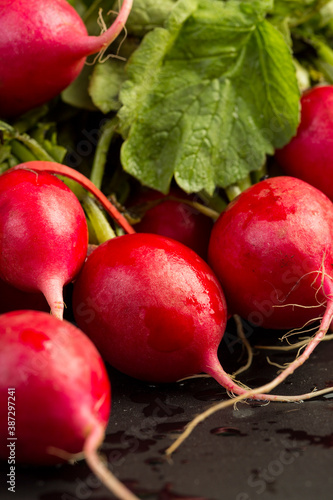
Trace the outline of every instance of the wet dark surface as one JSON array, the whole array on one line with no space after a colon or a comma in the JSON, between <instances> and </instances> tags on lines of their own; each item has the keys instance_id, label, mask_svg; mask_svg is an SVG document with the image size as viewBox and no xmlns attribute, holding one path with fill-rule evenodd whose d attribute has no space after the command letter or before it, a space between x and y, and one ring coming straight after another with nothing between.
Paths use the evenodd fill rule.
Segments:
<instances>
[{"instance_id":1,"label":"wet dark surface","mask_svg":"<svg viewBox=\"0 0 333 500\"><path fill-rule=\"evenodd\" d=\"M114 473L140 498L150 500L268 500L272 499L291 500L325 500L333 497L333 478L332 474L333 452L333 397L324 396L302 403L238 404L236 409L231 406L211 416L197 427L169 461L165 457L164 451L183 430L188 422L199 413L217 402L229 398L212 378L197 378L173 384L155 386L140 382L120 374L109 368L113 392L113 407L106 438L101 450ZM90 471L83 460L76 464L45 468L21 467L16 468L16 493L8 492L6 484L8 469L7 463L0 466L0 500L81 500L94 499L105 500L113 498ZM274 392L282 394L297 394L311 391L314 387L323 388L331 383L333 371L332 342L325 342L318 346L308 362ZM266 351L255 355L251 368L238 379L253 387L272 379L278 368L267 364L266 355L278 363L290 362L296 353L275 353ZM231 330L221 347L220 358L229 374L240 366L241 349ZM257 331L249 339L254 345L260 341L273 344L277 333Z\"/></svg>"}]
</instances>

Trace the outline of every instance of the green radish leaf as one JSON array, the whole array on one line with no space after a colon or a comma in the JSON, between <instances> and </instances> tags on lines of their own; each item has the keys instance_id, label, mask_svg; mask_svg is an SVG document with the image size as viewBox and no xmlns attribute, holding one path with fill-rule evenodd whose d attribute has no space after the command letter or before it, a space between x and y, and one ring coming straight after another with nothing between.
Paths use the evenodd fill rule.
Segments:
<instances>
[{"instance_id":1,"label":"green radish leaf","mask_svg":"<svg viewBox=\"0 0 333 500\"><path fill-rule=\"evenodd\" d=\"M93 103L98 109L104 113L112 111L116 111L120 108L119 95L120 89L123 83L126 79L125 68L126 61L138 46L138 42L134 38L129 38L124 41L119 50L118 54L110 53L103 56L102 61L95 64L90 76L88 91L90 97Z\"/></svg>"},{"instance_id":2,"label":"green radish leaf","mask_svg":"<svg viewBox=\"0 0 333 500\"><path fill-rule=\"evenodd\" d=\"M91 75L94 69L94 65L85 65L83 69L79 75L61 94L61 98L65 103L77 108L84 109L90 111L94 111L97 109L94 104L88 92L89 83Z\"/></svg>"},{"instance_id":3,"label":"green radish leaf","mask_svg":"<svg viewBox=\"0 0 333 500\"><path fill-rule=\"evenodd\" d=\"M188 192L206 191L212 194L216 186L225 187L247 177L250 172L261 168L267 155L287 143L296 131L299 120L299 92L290 48L279 31L265 19L265 14L273 7L270 1L255 1L179 0L170 15L164 28L157 28L147 34L128 62L128 79L123 85L120 96L122 107L118 112L121 133L125 139L121 154L123 169L146 185L167 193L173 176L181 188Z\"/></svg>"},{"instance_id":4,"label":"green radish leaf","mask_svg":"<svg viewBox=\"0 0 333 500\"><path fill-rule=\"evenodd\" d=\"M111 111L116 111L119 109L120 105L118 96L120 87L125 80L124 66L124 62L114 59L109 59L102 64L97 64L94 69L90 82L88 91L94 105L104 113L107 113Z\"/></svg>"},{"instance_id":5,"label":"green radish leaf","mask_svg":"<svg viewBox=\"0 0 333 500\"><path fill-rule=\"evenodd\" d=\"M318 13L320 9L331 0L274 0L274 16L279 17L282 19L288 19L290 23L294 24L298 24L302 23L310 17Z\"/></svg>"},{"instance_id":6,"label":"green radish leaf","mask_svg":"<svg viewBox=\"0 0 333 500\"><path fill-rule=\"evenodd\" d=\"M151 0L135 0L126 25L129 34L142 37L149 31L157 27L163 27L166 19L177 2L177 0L165 0L161 1Z\"/></svg>"}]
</instances>

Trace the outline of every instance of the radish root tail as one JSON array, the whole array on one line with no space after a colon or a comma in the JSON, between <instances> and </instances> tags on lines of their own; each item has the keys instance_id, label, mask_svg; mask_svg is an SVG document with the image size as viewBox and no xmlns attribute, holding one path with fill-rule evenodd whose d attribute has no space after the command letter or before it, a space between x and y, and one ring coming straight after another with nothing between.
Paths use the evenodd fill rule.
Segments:
<instances>
[{"instance_id":1,"label":"radish root tail","mask_svg":"<svg viewBox=\"0 0 333 500\"><path fill-rule=\"evenodd\" d=\"M171 446L166 451L166 455L170 457L171 455L191 433L198 424L217 411L233 405L238 402L247 399L264 399L266 394L270 392L281 383L299 367L305 362L316 347L326 335L333 317L333 302L332 297L333 288L332 279L325 280L326 287L330 292L326 310L321 322L320 326L317 332L300 355L281 372L275 379L268 383L255 389L249 390L232 399L218 403L199 415L189 423L185 430ZM268 399L275 401L292 401L301 402L333 391L333 387L329 387L319 391L315 391L302 395L286 397L271 395Z\"/></svg>"},{"instance_id":2,"label":"radish root tail","mask_svg":"<svg viewBox=\"0 0 333 500\"><path fill-rule=\"evenodd\" d=\"M263 350L289 351L300 348L301 347L309 344L309 343L313 337L310 338L302 339L297 342L293 344L290 344L286 346L262 345L255 346L256 349ZM333 340L333 334L326 334L322 341L326 341Z\"/></svg>"},{"instance_id":3,"label":"radish root tail","mask_svg":"<svg viewBox=\"0 0 333 500\"><path fill-rule=\"evenodd\" d=\"M108 489L112 493L120 500L139 500L139 498L134 494L120 481L114 476L104 463L97 451L97 448L104 438L104 430L101 425L96 425L93 430L88 436L83 449L86 462L90 468L94 473Z\"/></svg>"},{"instance_id":4,"label":"radish root tail","mask_svg":"<svg viewBox=\"0 0 333 500\"><path fill-rule=\"evenodd\" d=\"M167 448L165 453L169 459L173 453L174 453L187 438L197 426L207 418L216 412L228 407L235 405L239 402L253 397L261 392L268 392L269 390L270 383L248 392L229 400L218 403L196 417L188 424L184 431L171 446ZM333 387L329 387L322 390L316 391L303 395L303 399L309 399L323 395L329 393L333 391Z\"/></svg>"},{"instance_id":5,"label":"radish root tail","mask_svg":"<svg viewBox=\"0 0 333 500\"><path fill-rule=\"evenodd\" d=\"M111 54L111 53L104 57L105 53L108 49L109 45L103 47L96 55L91 62L86 61L85 64L90 66L95 65L97 61L102 64L110 58L115 58L122 61L127 61L124 57L119 56L119 52L123 43L127 37L127 29L125 25L123 27L124 35L118 46L116 54ZM101 30L101 35L107 31L107 27L102 15L102 8L100 8L98 14L98 18L97 22ZM116 12L111 10L106 14L119 14Z\"/></svg>"},{"instance_id":6,"label":"radish root tail","mask_svg":"<svg viewBox=\"0 0 333 500\"><path fill-rule=\"evenodd\" d=\"M237 332L238 336L241 340L246 350L248 358L246 363L245 365L241 367L232 374L232 379L241 373L245 372L251 365L253 360L253 354L251 346L246 337L244 332L243 325L241 319L238 315L234 315L233 317L236 324Z\"/></svg>"}]
</instances>

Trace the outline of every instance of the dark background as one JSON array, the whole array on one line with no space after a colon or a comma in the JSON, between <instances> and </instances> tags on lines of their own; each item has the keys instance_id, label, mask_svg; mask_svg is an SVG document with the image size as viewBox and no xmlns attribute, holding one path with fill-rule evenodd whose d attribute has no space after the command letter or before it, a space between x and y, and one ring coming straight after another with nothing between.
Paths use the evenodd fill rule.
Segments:
<instances>
[{"instance_id":1,"label":"dark background","mask_svg":"<svg viewBox=\"0 0 333 500\"><path fill-rule=\"evenodd\" d=\"M211 378L199 378L168 385L150 385L125 376L108 367L113 391L111 416L105 441L101 449L114 473L139 497L149 500L258 500L283 499L324 500L332 498L333 486L332 464L333 426L333 394L319 397L302 403L238 403L236 410L231 406L214 414L198 426L191 435L174 454L171 463L165 459L164 451L192 418L216 402L228 398L224 390ZM3 462L0 467L0 500L66 500L109 499L114 498L90 471L85 462L81 461L73 465L40 468L21 466L16 469L16 493L7 491L8 465ZM274 391L281 394L297 394L311 391L315 387L320 389L333 384L332 340L320 344L308 361ZM251 368L238 378L252 387L260 385L272 379L278 369L267 363L266 356L279 363L291 361L296 353L292 351L288 353L256 350ZM219 354L225 369L230 373L246 361L244 353L230 320ZM253 346L259 342L269 344L276 343L279 333L256 329L248 338Z\"/></svg>"}]
</instances>

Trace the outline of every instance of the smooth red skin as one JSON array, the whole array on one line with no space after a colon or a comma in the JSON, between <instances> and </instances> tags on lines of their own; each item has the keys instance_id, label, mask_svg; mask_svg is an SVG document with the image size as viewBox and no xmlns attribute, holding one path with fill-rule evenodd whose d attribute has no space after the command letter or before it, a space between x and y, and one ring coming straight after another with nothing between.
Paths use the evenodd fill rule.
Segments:
<instances>
[{"instance_id":1,"label":"smooth red skin","mask_svg":"<svg viewBox=\"0 0 333 500\"><path fill-rule=\"evenodd\" d=\"M88 39L86 28L80 17L73 7L65 0L2 0L0 6L0 116L15 116L46 102L56 96L78 76L84 64L87 50L82 48L82 40Z\"/></svg>"},{"instance_id":2,"label":"smooth red skin","mask_svg":"<svg viewBox=\"0 0 333 500\"><path fill-rule=\"evenodd\" d=\"M200 256L205 259L207 258L207 253L210 235L213 225L213 220L199 212L192 207L179 201L170 200L160 201L159 204L147 210L139 223L135 224L134 228L137 232L158 234L172 238L184 244L194 250ZM160 193L154 192L136 201L135 203L160 199L163 197ZM181 198L183 195L176 190L170 193L173 196Z\"/></svg>"},{"instance_id":3,"label":"smooth red skin","mask_svg":"<svg viewBox=\"0 0 333 500\"><path fill-rule=\"evenodd\" d=\"M78 200L71 190L61 181L51 174L41 172L37 173L23 169L3 174L0 178L0 277L12 285L25 291L35 292L40 291L46 294L45 287L53 287L52 283L63 286L73 280L80 269L86 256L88 244L88 231L84 212Z\"/></svg>"},{"instance_id":4,"label":"smooth red skin","mask_svg":"<svg viewBox=\"0 0 333 500\"><path fill-rule=\"evenodd\" d=\"M317 86L303 94L301 101L301 117L296 136L283 148L276 151L275 156L279 164L287 175L296 177L305 181L319 189L324 193L333 201L333 86Z\"/></svg>"},{"instance_id":5,"label":"smooth red skin","mask_svg":"<svg viewBox=\"0 0 333 500\"><path fill-rule=\"evenodd\" d=\"M226 326L226 305L222 290L215 276L207 264L189 248L172 239L152 234L138 233L112 239L101 245L89 256L74 285L73 308L77 324L93 340L104 359L117 369L135 378L153 382L174 382L185 376L205 371L205 363L211 353L215 356Z\"/></svg>"},{"instance_id":6,"label":"smooth red skin","mask_svg":"<svg viewBox=\"0 0 333 500\"><path fill-rule=\"evenodd\" d=\"M49 453L47 448L54 447L70 453L78 453L82 451L85 440L90 431L97 423L105 428L109 419L111 391L108 376L101 357L92 342L77 328L68 322L59 320L47 313L32 311L19 311L0 315L0 435L4 438L0 447L0 458L7 461L9 455L8 440L8 388L15 388L15 452L17 462L33 464L50 464L59 463L64 460Z\"/></svg>"},{"instance_id":7,"label":"smooth red skin","mask_svg":"<svg viewBox=\"0 0 333 500\"><path fill-rule=\"evenodd\" d=\"M0 314L6 313L12 311L23 309L37 310L42 311L49 312L50 308L45 298L42 293L31 293L22 291L12 286L6 282L0 279Z\"/></svg>"},{"instance_id":8,"label":"smooth red skin","mask_svg":"<svg viewBox=\"0 0 333 500\"><path fill-rule=\"evenodd\" d=\"M332 277L333 257L332 241L333 229L333 205L327 197L315 188L300 180L289 177L276 177L261 182L249 188L233 201L221 215L213 227L208 254L208 260L220 281L226 296L229 311L242 317L259 326L278 329L301 327L305 322L322 315L326 307L310 309L289 306L274 308L274 305L294 304L314 306L318 304L315 295L320 286L322 276L320 272L323 263L327 274ZM298 280L308 272L313 273L301 280L299 286L292 290ZM326 300L321 290L317 297L326 305Z\"/></svg>"}]
</instances>

